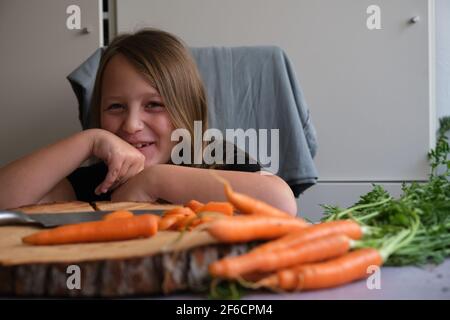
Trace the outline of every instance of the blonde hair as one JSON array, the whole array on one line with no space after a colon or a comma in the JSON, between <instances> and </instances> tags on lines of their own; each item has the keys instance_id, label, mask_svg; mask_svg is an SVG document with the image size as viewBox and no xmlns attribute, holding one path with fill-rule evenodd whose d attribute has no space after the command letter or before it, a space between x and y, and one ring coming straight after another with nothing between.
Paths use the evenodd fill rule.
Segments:
<instances>
[{"instance_id":1,"label":"blonde hair","mask_svg":"<svg viewBox=\"0 0 450 320\"><path fill-rule=\"evenodd\" d=\"M207 101L203 83L196 65L189 51L182 41L170 33L156 29L146 28L131 34L122 34L116 37L102 54L94 86L91 104L91 127L100 127L100 108L102 94L101 90L104 71L111 58L117 54L122 54L149 82L159 92L174 127L187 129L193 141L194 137L194 121L202 121L202 136L208 126L207 119ZM193 145L191 147L192 155L194 155Z\"/></svg>"}]
</instances>

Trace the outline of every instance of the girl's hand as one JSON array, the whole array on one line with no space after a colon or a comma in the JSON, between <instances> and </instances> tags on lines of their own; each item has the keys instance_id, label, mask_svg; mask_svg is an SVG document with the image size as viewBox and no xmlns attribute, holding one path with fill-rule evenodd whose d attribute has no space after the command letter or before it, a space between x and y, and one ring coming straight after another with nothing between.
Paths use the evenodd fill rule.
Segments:
<instances>
[{"instance_id":1,"label":"girl's hand","mask_svg":"<svg viewBox=\"0 0 450 320\"><path fill-rule=\"evenodd\" d=\"M157 166L153 166L147 168L120 186L112 193L111 198L112 201L125 201L148 202L154 202L158 200L158 197L154 191L157 189L153 186L152 181L156 181L153 178L152 173Z\"/></svg>"},{"instance_id":2,"label":"girl's hand","mask_svg":"<svg viewBox=\"0 0 450 320\"><path fill-rule=\"evenodd\" d=\"M92 154L106 163L108 167L108 172L103 182L96 188L95 192L96 194L105 193L109 190L112 190L125 183L132 177L144 170L145 156L135 148L117 136L105 130L98 130L98 132L95 136L92 149Z\"/></svg>"}]
</instances>

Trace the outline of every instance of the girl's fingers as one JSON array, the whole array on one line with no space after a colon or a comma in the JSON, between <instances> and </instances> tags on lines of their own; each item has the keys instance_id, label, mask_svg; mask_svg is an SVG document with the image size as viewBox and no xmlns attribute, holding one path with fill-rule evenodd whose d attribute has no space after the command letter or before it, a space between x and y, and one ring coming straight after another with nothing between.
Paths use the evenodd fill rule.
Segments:
<instances>
[{"instance_id":1,"label":"girl's fingers","mask_svg":"<svg viewBox=\"0 0 450 320\"><path fill-rule=\"evenodd\" d=\"M104 181L96 188L95 193L98 194L105 193L109 190L112 190L124 183L129 179L140 172L144 169L144 161L137 160L133 161L134 160L127 160L115 160L109 165L109 169Z\"/></svg>"},{"instance_id":2,"label":"girl's fingers","mask_svg":"<svg viewBox=\"0 0 450 320\"><path fill-rule=\"evenodd\" d=\"M106 193L113 184L117 179L121 169L123 163L121 162L113 162L109 167L108 172L106 176L104 181L96 188L95 193L97 194Z\"/></svg>"},{"instance_id":3,"label":"girl's fingers","mask_svg":"<svg viewBox=\"0 0 450 320\"><path fill-rule=\"evenodd\" d=\"M123 184L133 177L138 174L142 171L144 167L142 163L139 161L131 161L122 167L120 178L120 184Z\"/></svg>"},{"instance_id":4,"label":"girl's fingers","mask_svg":"<svg viewBox=\"0 0 450 320\"><path fill-rule=\"evenodd\" d=\"M139 162L133 162L135 163L131 164L128 170L127 174L129 175L128 178L130 178L140 173L144 168L144 167L143 163Z\"/></svg>"},{"instance_id":5,"label":"girl's fingers","mask_svg":"<svg viewBox=\"0 0 450 320\"><path fill-rule=\"evenodd\" d=\"M129 172L131 165L130 163L124 163L122 166L120 171L116 179L109 189L111 190L115 190L118 187L123 184L131 177L128 172Z\"/></svg>"}]
</instances>

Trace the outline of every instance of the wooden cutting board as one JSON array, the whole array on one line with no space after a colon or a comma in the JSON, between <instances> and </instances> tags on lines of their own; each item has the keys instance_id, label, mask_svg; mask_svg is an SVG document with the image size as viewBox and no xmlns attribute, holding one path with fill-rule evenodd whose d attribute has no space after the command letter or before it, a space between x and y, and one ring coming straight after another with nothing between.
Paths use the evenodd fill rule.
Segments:
<instances>
[{"instance_id":1,"label":"wooden cutting board","mask_svg":"<svg viewBox=\"0 0 450 320\"><path fill-rule=\"evenodd\" d=\"M78 201L74 201L72 202L58 202L54 203L44 204L25 206L13 209L10 210L14 211L18 211L30 214L35 213L56 213L61 212L59 213L66 212L84 212L95 211L94 207L89 204L90 203Z\"/></svg>"},{"instance_id":2,"label":"wooden cutting board","mask_svg":"<svg viewBox=\"0 0 450 320\"><path fill-rule=\"evenodd\" d=\"M178 232L159 232L152 238L110 242L51 246L34 246L23 244L21 238L39 230L35 227L11 226L0 227L0 296L56 296L60 297L69 296L81 297L102 296L111 297L135 295L166 294L181 290L202 291L207 289L209 281L208 264L226 255L240 254L248 249L246 245L221 245L205 231L195 231L182 234ZM94 206L81 202L70 202L18 208L18 210L28 213L90 211L101 208L102 210L171 208L172 206L137 203L103 203ZM78 266L81 280L81 289L69 289L67 285L70 276L74 274L70 266Z\"/></svg>"}]
</instances>

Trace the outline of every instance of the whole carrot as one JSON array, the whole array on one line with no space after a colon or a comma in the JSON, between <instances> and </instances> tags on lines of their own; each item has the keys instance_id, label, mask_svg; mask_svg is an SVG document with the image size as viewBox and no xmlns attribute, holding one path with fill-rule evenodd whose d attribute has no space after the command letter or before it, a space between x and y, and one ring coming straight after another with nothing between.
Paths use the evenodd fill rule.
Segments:
<instances>
[{"instance_id":1,"label":"whole carrot","mask_svg":"<svg viewBox=\"0 0 450 320\"><path fill-rule=\"evenodd\" d=\"M352 251L340 257L320 263L306 264L280 271L276 274L265 278L256 283L258 286L289 291L296 290L308 290L334 287L354 281L369 276L368 269L371 266L381 266L384 260L378 250L371 248L365 248Z\"/></svg>"},{"instance_id":2,"label":"whole carrot","mask_svg":"<svg viewBox=\"0 0 450 320\"><path fill-rule=\"evenodd\" d=\"M144 214L128 218L120 219L115 219L67 225L48 230L43 231L32 234L22 239L24 243L35 245L51 245L75 243L100 242L109 241L127 240L142 237L149 237L157 233L159 217L151 214Z\"/></svg>"},{"instance_id":3,"label":"whole carrot","mask_svg":"<svg viewBox=\"0 0 450 320\"><path fill-rule=\"evenodd\" d=\"M276 217L286 217L293 218L293 216L287 213L264 202L246 195L233 191L228 181L221 177L216 174L213 175L224 184L225 193L228 200L240 213L247 215L256 215Z\"/></svg>"},{"instance_id":4,"label":"whole carrot","mask_svg":"<svg viewBox=\"0 0 450 320\"><path fill-rule=\"evenodd\" d=\"M240 242L244 242L263 239L272 239L280 237L290 233L295 232L306 227L306 223L300 219L281 217L259 216L233 216L226 219L218 219L210 224L207 229L210 234L221 242L229 243Z\"/></svg>"},{"instance_id":5,"label":"whole carrot","mask_svg":"<svg viewBox=\"0 0 450 320\"><path fill-rule=\"evenodd\" d=\"M361 238L363 234L363 229L359 224L352 220L336 220L338 221L333 221L311 225L296 232L258 246L252 250L252 252L277 251L301 244L311 240L334 234L342 234L347 236L352 239L357 240Z\"/></svg>"},{"instance_id":6,"label":"whole carrot","mask_svg":"<svg viewBox=\"0 0 450 320\"><path fill-rule=\"evenodd\" d=\"M132 212L124 210L120 210L105 214L107 215L103 216L103 220L106 220L119 219L133 217L134 215Z\"/></svg>"},{"instance_id":7,"label":"whole carrot","mask_svg":"<svg viewBox=\"0 0 450 320\"><path fill-rule=\"evenodd\" d=\"M338 234L334 234L305 242L293 247L276 251L252 252L243 255L232 257L228 257L215 262L208 267L211 274L216 277L234 279L245 276L245 274L259 272L268 272L304 263L320 261L345 254L351 248L352 242L348 237Z\"/></svg>"},{"instance_id":8,"label":"whole carrot","mask_svg":"<svg viewBox=\"0 0 450 320\"><path fill-rule=\"evenodd\" d=\"M217 212L222 213L226 215L231 216L233 215L234 208L233 207L230 203L226 202L208 202L208 203L196 209L195 211L197 214L203 212Z\"/></svg>"}]
</instances>

